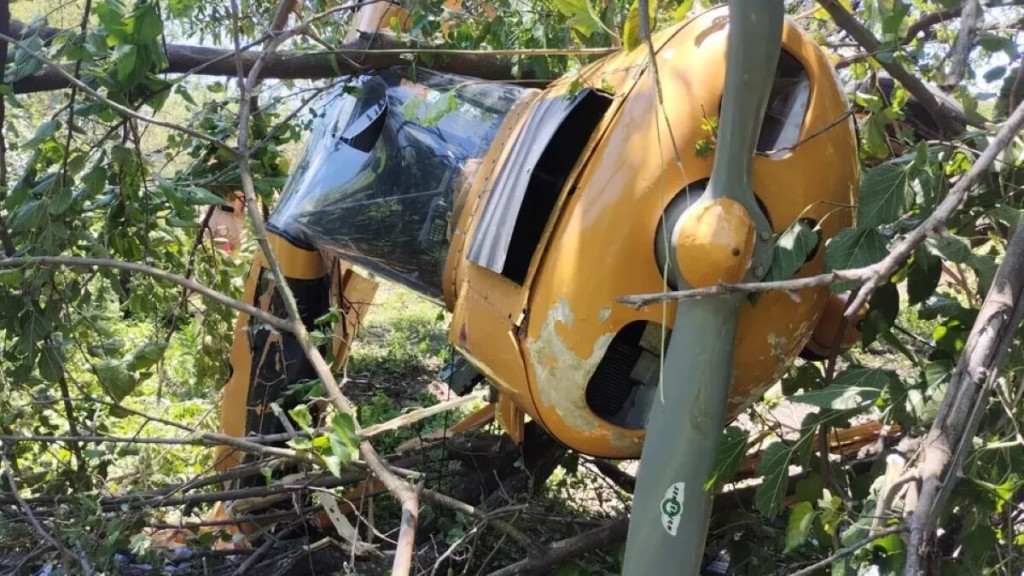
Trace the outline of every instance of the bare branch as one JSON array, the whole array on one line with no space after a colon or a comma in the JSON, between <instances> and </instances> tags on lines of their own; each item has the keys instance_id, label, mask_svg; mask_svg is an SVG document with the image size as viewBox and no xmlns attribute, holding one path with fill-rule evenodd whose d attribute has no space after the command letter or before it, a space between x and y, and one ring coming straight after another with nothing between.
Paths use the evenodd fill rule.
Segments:
<instances>
[{"instance_id":1,"label":"bare branch","mask_svg":"<svg viewBox=\"0 0 1024 576\"><path fill-rule=\"evenodd\" d=\"M867 537L820 561L794 573L790 576L809 576L816 573L822 569L833 565L836 561L853 554L876 540L889 535L906 531L906 526L900 525L887 528Z\"/></svg>"},{"instance_id":2,"label":"bare branch","mask_svg":"<svg viewBox=\"0 0 1024 576\"><path fill-rule=\"evenodd\" d=\"M492 526L527 549L532 550L537 548L536 543L527 536L510 524L502 520L493 517L486 512L452 497L427 489L422 489L421 494L428 499L459 512L469 515Z\"/></svg>"},{"instance_id":3,"label":"bare branch","mask_svg":"<svg viewBox=\"0 0 1024 576\"><path fill-rule=\"evenodd\" d=\"M25 256L13 258L0 258L0 269L37 268L74 268L78 267L119 269L142 274L180 286L204 296L213 301L249 315L275 328L290 332L293 324L248 304L234 299L188 278L150 266L110 259L56 256Z\"/></svg>"},{"instance_id":4,"label":"bare branch","mask_svg":"<svg viewBox=\"0 0 1024 576\"><path fill-rule=\"evenodd\" d=\"M2 459L3 469L8 481L12 496L24 512L30 523L37 533L45 542L58 550L64 559L66 564L68 560L68 553L62 544L52 536L48 530L44 527L36 517L28 503L20 496L19 488L12 465L10 461L5 447L4 451L0 451L0 459Z\"/></svg>"},{"instance_id":5,"label":"bare branch","mask_svg":"<svg viewBox=\"0 0 1024 576\"><path fill-rule=\"evenodd\" d=\"M615 48L492 50L460 50L435 47L407 42L388 34L362 36L333 50L304 52L288 51L272 54L264 58L260 78L295 79L324 79L359 73L369 70L410 65L412 56L416 64L441 72L455 73L490 81L535 80L541 82L551 79L526 66L521 66L518 74L513 59L517 56L602 56L616 52ZM181 44L169 44L166 48L167 67L161 73L217 76L233 76L237 74L234 50ZM14 83L13 88L16 93L28 93L63 89L72 85L67 67L52 62L37 73ZM238 55L244 74L248 74L264 52L247 50ZM11 36L19 36L26 26L16 22L12 24ZM62 30L47 28L43 37L59 34ZM358 58L361 63L355 64L352 58Z\"/></svg>"},{"instance_id":6,"label":"bare branch","mask_svg":"<svg viewBox=\"0 0 1024 576\"><path fill-rule=\"evenodd\" d=\"M360 435L362 439L367 439L385 432L404 427L429 417L451 410L458 408L477 400L477 398L470 396L465 396L424 408L419 409L399 416L388 421L365 428L361 431Z\"/></svg>"},{"instance_id":7,"label":"bare branch","mask_svg":"<svg viewBox=\"0 0 1024 576\"><path fill-rule=\"evenodd\" d=\"M931 37L931 28L937 25L954 19L960 16L963 6L950 9L926 13L916 21L909 25L901 43L906 44L910 42L923 33L927 39ZM1024 0L1010 0L1005 2L997 2L985 5L984 8L989 8L1007 6L1017 6L1024 5Z\"/></svg>"},{"instance_id":8,"label":"bare branch","mask_svg":"<svg viewBox=\"0 0 1024 576\"><path fill-rule=\"evenodd\" d=\"M503 576L539 574L544 574L553 567L566 560L622 540L626 537L629 523L627 518L623 518L582 534L549 544L540 553L532 554L520 561L491 573L490 576Z\"/></svg>"}]
</instances>

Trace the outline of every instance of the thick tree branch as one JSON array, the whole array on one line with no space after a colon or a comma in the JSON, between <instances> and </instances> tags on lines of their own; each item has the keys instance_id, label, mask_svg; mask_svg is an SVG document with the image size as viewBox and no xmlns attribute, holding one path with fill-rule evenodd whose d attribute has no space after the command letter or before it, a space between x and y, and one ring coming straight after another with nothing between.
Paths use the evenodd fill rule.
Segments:
<instances>
[{"instance_id":1,"label":"thick tree branch","mask_svg":"<svg viewBox=\"0 0 1024 576\"><path fill-rule=\"evenodd\" d=\"M370 70L410 64L409 56L414 56L417 64L441 72L456 73L486 80L534 80L543 81L548 79L527 66L521 66L519 74L514 73L514 56L602 56L615 52L613 48L497 50L453 50L406 42L388 34L364 35L357 40L343 44L335 50L308 52L284 52L268 54L260 65L260 78L313 79L332 78ZM167 66L161 73L218 76L233 76L238 73L234 50L170 43L166 48ZM70 67L50 62L43 69L32 76L18 80L13 87L17 94L63 89L72 85L69 79ZM260 51L246 50L237 55L244 74L248 75L264 53ZM19 37L27 30L24 24L13 22L10 36ZM51 38L63 31L45 27L39 33L42 38ZM358 58L360 63L355 65L352 58Z\"/></svg>"},{"instance_id":2,"label":"thick tree branch","mask_svg":"<svg viewBox=\"0 0 1024 576\"><path fill-rule=\"evenodd\" d=\"M963 127L972 123L962 112L937 97L932 93L921 79L914 75L892 58L879 60L880 65L895 79L899 81L925 108L947 135L956 135L963 131ZM838 26L845 31L869 53L876 54L882 50L881 42L862 24L836 0L818 0L819 4L829 13Z\"/></svg>"},{"instance_id":3,"label":"thick tree branch","mask_svg":"<svg viewBox=\"0 0 1024 576\"><path fill-rule=\"evenodd\" d=\"M916 552L909 555L905 570L906 576L918 576L922 569L922 560L938 516L957 481L962 466L1003 365L1024 313L1024 226L1018 225L1007 246L1005 258L998 268L990 290L979 312L931 428L922 445L920 462L914 467L921 477L921 491L910 520L909 550Z\"/></svg>"},{"instance_id":4,"label":"thick tree branch","mask_svg":"<svg viewBox=\"0 0 1024 576\"><path fill-rule=\"evenodd\" d=\"M230 6L234 23L235 65L240 96L237 146L241 181L247 212L254 227L256 239L266 263L276 283L276 289L287 311L292 332L328 394L328 399L337 410L351 416L357 432L362 432L352 405L343 394L329 366L312 341L303 323L297 303L268 240L268 232L259 211L250 162L249 136L251 96L267 60L283 42L306 27L305 22L283 33L274 36L256 59L248 73L243 66L238 20L239 16L237 0L230 0ZM368 441L362 441L359 449L370 469L402 505L402 517L392 574L404 576L410 573L419 510L417 493L412 486L392 473Z\"/></svg>"}]
</instances>

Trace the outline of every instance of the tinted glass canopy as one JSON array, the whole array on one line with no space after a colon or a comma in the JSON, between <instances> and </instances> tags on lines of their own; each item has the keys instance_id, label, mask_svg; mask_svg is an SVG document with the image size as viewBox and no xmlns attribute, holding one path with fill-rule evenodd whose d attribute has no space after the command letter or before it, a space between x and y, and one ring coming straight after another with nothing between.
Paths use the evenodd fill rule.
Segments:
<instances>
[{"instance_id":1,"label":"tinted glass canopy","mask_svg":"<svg viewBox=\"0 0 1024 576\"><path fill-rule=\"evenodd\" d=\"M529 90L519 87L420 70L412 78L406 68L394 68L352 78L314 105L315 126L270 220L271 228L297 244L325 249L435 300L441 297L441 279L450 241L449 221L473 166L486 153L509 109Z\"/></svg>"}]
</instances>

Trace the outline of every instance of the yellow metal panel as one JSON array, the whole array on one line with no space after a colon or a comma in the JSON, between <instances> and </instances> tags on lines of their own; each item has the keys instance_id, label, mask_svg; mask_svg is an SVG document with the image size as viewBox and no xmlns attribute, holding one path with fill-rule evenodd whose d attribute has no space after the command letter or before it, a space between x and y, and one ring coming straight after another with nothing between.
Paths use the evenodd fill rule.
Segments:
<instances>
[{"instance_id":1,"label":"yellow metal panel","mask_svg":"<svg viewBox=\"0 0 1024 576\"><path fill-rule=\"evenodd\" d=\"M337 371L345 364L353 342L357 336L359 327L371 307L379 286L378 283L358 273L347 263L339 261L332 286L331 300L340 311L342 318L335 324L332 344L334 355L333 369Z\"/></svg>"},{"instance_id":2,"label":"yellow metal panel","mask_svg":"<svg viewBox=\"0 0 1024 576\"><path fill-rule=\"evenodd\" d=\"M482 295L472 290L469 283L464 283L450 326L449 338L455 348L473 362L496 387L529 414L534 415L533 403L526 377L520 343L515 329L506 312L496 307Z\"/></svg>"},{"instance_id":3,"label":"yellow metal panel","mask_svg":"<svg viewBox=\"0 0 1024 576\"><path fill-rule=\"evenodd\" d=\"M650 74L645 73L628 92L611 125L576 182L576 191L566 202L529 295L525 345L528 377L539 420L557 437L578 451L610 457L638 457L644 432L614 427L595 415L585 404L585 387L614 335L629 322L643 320L664 325L676 314L672 304L650 306L640 311L615 303L616 297L664 290L664 282L653 253L661 215L668 202L687 185L709 177L713 158L696 156L697 143L708 136L700 127L702 118L717 114L724 84L726 39L725 8L707 12L689 23L667 31L658 59L665 109L656 108L657 96ZM754 163L754 191L765 205L775 231L782 231L800 216L820 221L825 239L851 223L851 209L859 176L852 120L844 120L848 108L828 62L812 40L787 21L782 46L805 66L812 81L809 107L799 140L813 139L773 158L759 156ZM820 287L795 294L765 293L756 306L744 305L737 337L731 414L757 399L798 352L816 324L829 289ZM798 276L817 274L823 269L823 249L802 269ZM599 65L588 71L597 78L603 73ZM619 66L630 57L619 57Z\"/></svg>"},{"instance_id":4,"label":"yellow metal panel","mask_svg":"<svg viewBox=\"0 0 1024 576\"><path fill-rule=\"evenodd\" d=\"M499 423L514 443L518 444L522 443L525 433L525 414L507 394L499 393L495 416Z\"/></svg>"}]
</instances>

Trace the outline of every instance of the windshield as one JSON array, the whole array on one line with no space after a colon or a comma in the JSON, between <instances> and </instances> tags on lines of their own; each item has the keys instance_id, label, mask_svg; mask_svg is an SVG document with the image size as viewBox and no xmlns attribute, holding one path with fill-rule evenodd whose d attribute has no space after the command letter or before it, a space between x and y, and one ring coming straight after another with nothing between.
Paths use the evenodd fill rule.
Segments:
<instances>
[{"instance_id":1,"label":"windshield","mask_svg":"<svg viewBox=\"0 0 1024 576\"><path fill-rule=\"evenodd\" d=\"M269 223L273 229L295 242L322 248L433 298L441 297L441 278L449 244L448 222L459 190L487 150L507 112L528 89L419 70L411 78L403 67L357 77L331 93L316 106L315 126Z\"/></svg>"}]
</instances>

